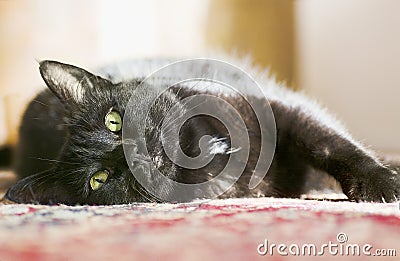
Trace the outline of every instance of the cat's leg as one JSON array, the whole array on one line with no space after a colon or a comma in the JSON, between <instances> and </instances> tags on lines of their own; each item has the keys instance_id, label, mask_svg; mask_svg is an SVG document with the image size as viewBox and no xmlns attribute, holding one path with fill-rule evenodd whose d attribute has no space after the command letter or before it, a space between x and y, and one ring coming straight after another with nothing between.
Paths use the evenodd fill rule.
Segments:
<instances>
[{"instance_id":1,"label":"cat's leg","mask_svg":"<svg viewBox=\"0 0 400 261\"><path fill-rule=\"evenodd\" d=\"M340 184L344 193L352 200L360 201L391 202L400 198L400 177L394 169L390 169L382 163L379 159L357 142L353 140L349 134L336 122L317 107L313 108L301 106L291 106L276 102L270 102L275 115L278 134L277 140L278 153L285 153L279 147L283 144L289 148L288 152L293 153L293 159L296 160L300 159L314 168L321 169L334 177Z\"/></svg>"}]
</instances>

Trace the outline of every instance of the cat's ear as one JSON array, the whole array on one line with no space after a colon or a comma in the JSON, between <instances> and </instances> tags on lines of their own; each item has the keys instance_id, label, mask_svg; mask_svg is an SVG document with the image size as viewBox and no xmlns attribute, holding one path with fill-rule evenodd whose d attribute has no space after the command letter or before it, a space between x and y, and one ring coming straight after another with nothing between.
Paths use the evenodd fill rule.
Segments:
<instances>
[{"instance_id":1,"label":"cat's ear","mask_svg":"<svg viewBox=\"0 0 400 261\"><path fill-rule=\"evenodd\" d=\"M108 81L85 70L81 68L71 65L65 64L55 61L46 60L39 63L40 65L39 69L43 79L47 85L54 93L58 97L62 100L68 102L72 101L78 104L82 102L85 96L85 93L98 86L104 84Z\"/></svg>"},{"instance_id":2,"label":"cat's ear","mask_svg":"<svg viewBox=\"0 0 400 261\"><path fill-rule=\"evenodd\" d=\"M45 172L40 174L32 175L20 180L15 184L9 188L4 198L9 201L17 203L49 204L61 203L69 205L78 203L82 200L76 195L80 195L80 193L73 192L71 186L62 182L56 173L49 172Z\"/></svg>"}]
</instances>

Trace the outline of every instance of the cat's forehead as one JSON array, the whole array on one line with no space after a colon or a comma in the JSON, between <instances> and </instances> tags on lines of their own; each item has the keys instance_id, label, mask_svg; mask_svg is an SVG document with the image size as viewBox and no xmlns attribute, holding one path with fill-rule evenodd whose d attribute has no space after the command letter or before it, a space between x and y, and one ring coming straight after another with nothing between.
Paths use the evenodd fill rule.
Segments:
<instances>
[{"instance_id":1,"label":"cat's forehead","mask_svg":"<svg viewBox=\"0 0 400 261\"><path fill-rule=\"evenodd\" d=\"M110 83L107 84L103 84L96 86L91 90L84 94L82 99L84 102L83 106L88 106L93 108L105 106L106 107L119 105L117 106L126 106L133 92L130 90L134 88L123 84L114 85Z\"/></svg>"}]
</instances>

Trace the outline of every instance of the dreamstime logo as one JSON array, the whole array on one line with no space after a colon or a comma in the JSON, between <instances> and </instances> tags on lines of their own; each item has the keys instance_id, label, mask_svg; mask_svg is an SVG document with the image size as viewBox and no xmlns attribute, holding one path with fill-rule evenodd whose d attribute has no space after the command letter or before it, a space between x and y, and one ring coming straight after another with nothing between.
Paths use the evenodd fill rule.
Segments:
<instances>
[{"instance_id":1,"label":"dreamstime logo","mask_svg":"<svg viewBox=\"0 0 400 261\"><path fill-rule=\"evenodd\" d=\"M341 232L337 234L336 238L339 243L344 243L348 241L348 239L347 234L346 234L342 232Z\"/></svg>"},{"instance_id":2,"label":"dreamstime logo","mask_svg":"<svg viewBox=\"0 0 400 261\"><path fill-rule=\"evenodd\" d=\"M247 164L250 151L249 129L236 105L227 101L226 95L239 97L248 103L253 111L260 129L261 140L259 157L248 185L250 189L255 188L265 177L274 156L276 140L276 129L274 116L268 101L259 85L244 71L226 62L208 59L193 59L176 62L161 68L144 79L134 91L125 110L122 136L125 156L131 171L139 183L149 192L161 200L172 202L185 202L197 199L211 199L220 195L233 186L243 173ZM164 163L153 153L151 157L148 150L155 141L150 138L155 127L160 132L159 140L168 159L181 168L192 170L196 170L204 167L211 162L216 154L221 153L230 154L224 169L209 181L195 184L180 183L174 180L172 173L161 173L160 166ZM195 157L190 157L185 154L180 146L180 132L183 126L187 121L196 116L209 116L219 121L229 133L229 137L218 137L206 135L200 138L198 146L201 153ZM177 98L182 88L189 90L200 90L190 96ZM229 143L230 150L226 149Z\"/></svg>"},{"instance_id":3,"label":"dreamstime logo","mask_svg":"<svg viewBox=\"0 0 400 261\"><path fill-rule=\"evenodd\" d=\"M320 244L314 244L310 243L302 244L278 244L272 243L265 239L262 243L257 246L257 253L262 256L268 255L271 256L275 255L286 256L290 255L293 256L322 256L327 254L334 256L359 256L363 255L368 256L397 256L397 250L392 248L376 248L375 250L371 244L363 244L361 245L356 243L352 244L348 242L349 239L346 233L340 231L336 236L337 243L330 241L328 243Z\"/></svg>"}]
</instances>

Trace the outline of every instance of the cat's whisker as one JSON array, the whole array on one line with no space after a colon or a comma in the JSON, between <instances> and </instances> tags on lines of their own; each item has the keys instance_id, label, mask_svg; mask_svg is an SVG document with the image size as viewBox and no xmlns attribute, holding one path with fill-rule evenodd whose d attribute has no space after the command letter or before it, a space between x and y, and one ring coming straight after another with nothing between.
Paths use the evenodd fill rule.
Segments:
<instances>
[{"instance_id":1,"label":"cat's whisker","mask_svg":"<svg viewBox=\"0 0 400 261\"><path fill-rule=\"evenodd\" d=\"M88 125L90 125L90 124L86 119L82 117L83 118L80 118L82 121Z\"/></svg>"},{"instance_id":2,"label":"cat's whisker","mask_svg":"<svg viewBox=\"0 0 400 261\"><path fill-rule=\"evenodd\" d=\"M44 106L49 107L49 105L42 102L36 99L33 99L32 101L40 104Z\"/></svg>"},{"instance_id":3,"label":"cat's whisker","mask_svg":"<svg viewBox=\"0 0 400 261\"><path fill-rule=\"evenodd\" d=\"M36 183L36 185L40 187L42 185L46 182L48 177L55 174L53 173L55 172L50 171L47 173L43 173L45 174L36 177L36 178L32 181ZM64 171L59 173L60 175L62 174L67 175L65 174L70 174L70 175L78 172L82 172L82 170L81 168L77 168L74 170ZM46 171L48 171L47 169Z\"/></svg>"},{"instance_id":4,"label":"cat's whisker","mask_svg":"<svg viewBox=\"0 0 400 261\"><path fill-rule=\"evenodd\" d=\"M155 198L151 195L147 193L147 192L146 190L146 195L139 190L141 189L137 189L135 188L133 189L137 192L148 201L152 203L156 202Z\"/></svg>"},{"instance_id":5,"label":"cat's whisker","mask_svg":"<svg viewBox=\"0 0 400 261\"><path fill-rule=\"evenodd\" d=\"M86 128L88 128L86 126L78 124L74 124L64 123L65 124L60 124L60 126L77 127Z\"/></svg>"},{"instance_id":6,"label":"cat's whisker","mask_svg":"<svg viewBox=\"0 0 400 261\"><path fill-rule=\"evenodd\" d=\"M48 176L51 172L50 170L45 170L43 171L37 172L30 175L32 177L36 175L41 175L38 177L34 177L38 179L44 176ZM47 172L49 173L46 173Z\"/></svg>"},{"instance_id":7,"label":"cat's whisker","mask_svg":"<svg viewBox=\"0 0 400 261\"><path fill-rule=\"evenodd\" d=\"M32 187L30 185L29 187L29 191L31 195L34 202L38 202L37 199L37 198L34 192L33 191Z\"/></svg>"},{"instance_id":8,"label":"cat's whisker","mask_svg":"<svg viewBox=\"0 0 400 261\"><path fill-rule=\"evenodd\" d=\"M81 163L77 163L62 161L54 159L39 158L37 157L31 157L31 158L39 160L53 162L60 163L71 164L75 165L79 165Z\"/></svg>"},{"instance_id":9,"label":"cat's whisker","mask_svg":"<svg viewBox=\"0 0 400 261\"><path fill-rule=\"evenodd\" d=\"M149 202L153 203L156 202L157 202L157 200L153 195L149 194L146 190L142 191L143 189L143 188L138 182L135 178L131 183L131 185L130 187L141 196Z\"/></svg>"},{"instance_id":10,"label":"cat's whisker","mask_svg":"<svg viewBox=\"0 0 400 261\"><path fill-rule=\"evenodd\" d=\"M31 186L33 184L37 185L39 186L43 184L46 180L52 173L50 170L46 170L44 171L43 171L32 174L32 176L30 176L32 179L32 183L28 182L27 182L22 186L22 190L24 191L29 187L30 192L33 193ZM43 182L38 182L41 181Z\"/></svg>"}]
</instances>

